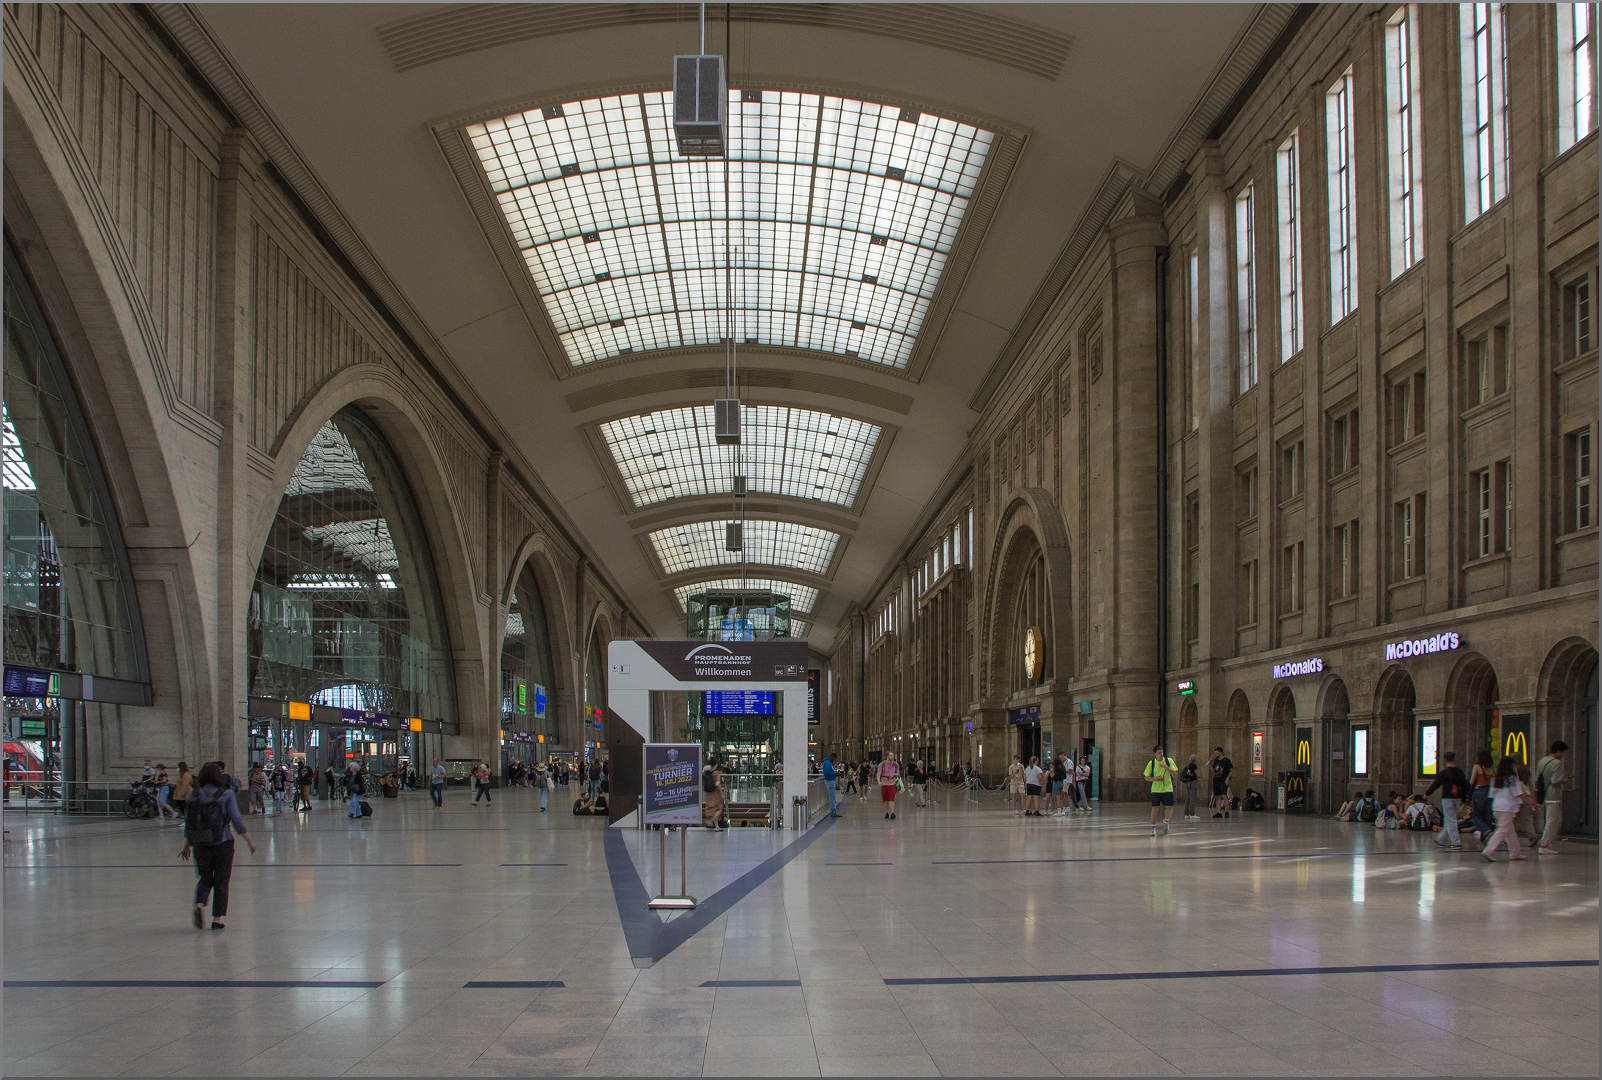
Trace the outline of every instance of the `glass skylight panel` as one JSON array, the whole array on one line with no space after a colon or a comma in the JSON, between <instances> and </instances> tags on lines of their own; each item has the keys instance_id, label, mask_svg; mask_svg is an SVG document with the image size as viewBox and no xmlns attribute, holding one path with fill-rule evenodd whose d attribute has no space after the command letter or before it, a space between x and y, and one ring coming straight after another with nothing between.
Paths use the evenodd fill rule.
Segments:
<instances>
[{"instance_id":1,"label":"glass skylight panel","mask_svg":"<svg viewBox=\"0 0 1602 1080\"><path fill-rule=\"evenodd\" d=\"M742 552L725 551L726 519L691 523L652 532L649 537L667 575L689 570L743 563L789 567L821 575L826 572L840 538L838 533L790 522L759 520L744 522Z\"/></svg>"},{"instance_id":2,"label":"glass skylight panel","mask_svg":"<svg viewBox=\"0 0 1602 1080\"><path fill-rule=\"evenodd\" d=\"M386 519L368 519L352 521L341 521L304 529L303 534L307 540L333 548L338 555L349 561L359 563L376 575L398 570L398 561Z\"/></svg>"},{"instance_id":3,"label":"glass skylight panel","mask_svg":"<svg viewBox=\"0 0 1602 1080\"><path fill-rule=\"evenodd\" d=\"M734 475L744 472L750 493L814 499L846 506L853 504L882 429L875 425L814 410L756 405L742 408L742 446L717 446L711 405L669 409L601 424L601 431L637 508L679 497L732 494Z\"/></svg>"},{"instance_id":4,"label":"glass skylight panel","mask_svg":"<svg viewBox=\"0 0 1602 1080\"><path fill-rule=\"evenodd\" d=\"M330 491L358 490L371 492L373 489L359 458L346 437L334 423L325 423L314 436L310 445L298 464L286 490L286 495L291 496Z\"/></svg>"},{"instance_id":5,"label":"glass skylight panel","mask_svg":"<svg viewBox=\"0 0 1602 1080\"><path fill-rule=\"evenodd\" d=\"M23 492L33 492L37 490L18 435L7 410L3 415L3 489Z\"/></svg>"},{"instance_id":6,"label":"glass skylight panel","mask_svg":"<svg viewBox=\"0 0 1602 1080\"><path fill-rule=\"evenodd\" d=\"M723 160L679 158L670 123L671 95L664 91L593 99L523 112L466 128L482 168L572 364L578 365L654 349L715 345L724 339L848 355L898 368L905 367L989 150L993 134L981 128L909 109L825 95L767 91L750 95L729 91L727 196Z\"/></svg>"},{"instance_id":7,"label":"glass skylight panel","mask_svg":"<svg viewBox=\"0 0 1602 1080\"><path fill-rule=\"evenodd\" d=\"M674 592L680 608L684 609L689 595L696 592L726 590L769 591L790 597L792 612L814 612L818 591L813 588L765 578L728 578L702 582L676 588Z\"/></svg>"}]
</instances>

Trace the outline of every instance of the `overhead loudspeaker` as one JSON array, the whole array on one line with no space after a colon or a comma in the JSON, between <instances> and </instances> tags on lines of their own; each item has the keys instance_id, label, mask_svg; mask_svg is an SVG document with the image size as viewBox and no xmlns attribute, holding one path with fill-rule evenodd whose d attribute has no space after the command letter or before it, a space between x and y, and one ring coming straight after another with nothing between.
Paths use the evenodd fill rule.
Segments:
<instances>
[{"instance_id":1,"label":"overhead loudspeaker","mask_svg":"<svg viewBox=\"0 0 1602 1080\"><path fill-rule=\"evenodd\" d=\"M745 497L747 494L747 480L745 476L741 475L736 475L733 480L733 493L735 497Z\"/></svg>"},{"instance_id":2,"label":"overhead loudspeaker","mask_svg":"<svg viewBox=\"0 0 1602 1080\"><path fill-rule=\"evenodd\" d=\"M741 552L743 548L743 525L739 523L726 523L726 551L733 552Z\"/></svg>"},{"instance_id":3,"label":"overhead loudspeaker","mask_svg":"<svg viewBox=\"0 0 1602 1080\"><path fill-rule=\"evenodd\" d=\"M681 56L674 57L673 125L679 153L687 157L723 157L725 152L727 94L722 56Z\"/></svg>"},{"instance_id":4,"label":"overhead loudspeaker","mask_svg":"<svg viewBox=\"0 0 1602 1080\"><path fill-rule=\"evenodd\" d=\"M715 404L715 442L720 445L738 445L740 441L740 400L732 399L716 399Z\"/></svg>"}]
</instances>

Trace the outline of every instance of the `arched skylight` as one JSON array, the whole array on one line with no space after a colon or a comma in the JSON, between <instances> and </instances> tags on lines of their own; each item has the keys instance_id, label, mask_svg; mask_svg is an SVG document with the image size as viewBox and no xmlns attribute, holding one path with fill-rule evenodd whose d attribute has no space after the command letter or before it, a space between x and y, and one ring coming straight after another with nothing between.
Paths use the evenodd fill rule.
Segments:
<instances>
[{"instance_id":1,"label":"arched skylight","mask_svg":"<svg viewBox=\"0 0 1602 1080\"><path fill-rule=\"evenodd\" d=\"M702 582L675 588L674 593L681 610L685 609L687 598L692 593L713 590L734 590L771 591L790 597L792 612L813 612L818 594L817 589L766 578L729 578Z\"/></svg>"},{"instance_id":2,"label":"arched skylight","mask_svg":"<svg viewBox=\"0 0 1602 1080\"><path fill-rule=\"evenodd\" d=\"M644 507L676 497L731 494L736 471L745 474L751 494L782 495L852 506L882 429L875 425L814 410L752 404L741 409L742 443L740 447L716 445L713 427L713 407L707 405L663 410L601 424L601 430L636 507Z\"/></svg>"},{"instance_id":3,"label":"arched skylight","mask_svg":"<svg viewBox=\"0 0 1602 1080\"><path fill-rule=\"evenodd\" d=\"M691 523L651 532L649 538L667 574L706 568L746 564L789 567L821 575L827 571L840 537L837 533L789 522L764 520L746 521L743 530L743 553L725 551L726 520L721 519Z\"/></svg>"},{"instance_id":4,"label":"arched skylight","mask_svg":"<svg viewBox=\"0 0 1602 1080\"><path fill-rule=\"evenodd\" d=\"M732 333L724 302L727 267L732 260L733 335L738 341L847 355L896 368L905 368L993 139L985 129L918 111L828 95L729 90L727 200L724 160L679 158L670 123L671 94L658 92L598 98L532 110L466 128L489 183L572 365L648 350L717 344Z\"/></svg>"}]
</instances>

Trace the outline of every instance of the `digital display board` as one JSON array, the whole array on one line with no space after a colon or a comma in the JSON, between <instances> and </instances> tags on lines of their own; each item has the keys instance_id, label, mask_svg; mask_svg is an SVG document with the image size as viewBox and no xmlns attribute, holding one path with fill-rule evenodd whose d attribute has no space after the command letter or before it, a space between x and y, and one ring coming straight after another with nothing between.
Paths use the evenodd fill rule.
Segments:
<instances>
[{"instance_id":1,"label":"digital display board","mask_svg":"<svg viewBox=\"0 0 1602 1080\"><path fill-rule=\"evenodd\" d=\"M704 691L703 713L709 715L772 715L774 711L774 691Z\"/></svg>"}]
</instances>

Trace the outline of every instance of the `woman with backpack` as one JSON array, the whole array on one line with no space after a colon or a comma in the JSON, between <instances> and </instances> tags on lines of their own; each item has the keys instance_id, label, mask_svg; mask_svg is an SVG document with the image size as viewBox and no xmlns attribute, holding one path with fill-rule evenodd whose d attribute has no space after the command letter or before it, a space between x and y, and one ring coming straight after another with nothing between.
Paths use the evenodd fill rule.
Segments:
<instances>
[{"instance_id":1,"label":"woman with backpack","mask_svg":"<svg viewBox=\"0 0 1602 1080\"><path fill-rule=\"evenodd\" d=\"M192 924L197 929L203 929L205 903L209 895L212 899L212 931L224 930L235 845L232 833L245 840L253 855L256 851L238 809L236 797L224 779L221 768L215 763L206 763L199 773L199 788L192 793L186 807L185 842L179 857L188 862L192 854L197 873L197 883L192 911Z\"/></svg>"},{"instance_id":2,"label":"woman with backpack","mask_svg":"<svg viewBox=\"0 0 1602 1080\"><path fill-rule=\"evenodd\" d=\"M1481 749L1472 768L1469 781L1471 792L1472 823L1482 844L1496 829L1491 810L1491 787L1495 772L1495 764L1489 749Z\"/></svg>"},{"instance_id":3,"label":"woman with backpack","mask_svg":"<svg viewBox=\"0 0 1602 1080\"><path fill-rule=\"evenodd\" d=\"M877 777L882 803L885 807L885 819L895 820L896 815L894 810L898 775L900 770L894 754L888 754L880 763L877 770Z\"/></svg>"},{"instance_id":4,"label":"woman with backpack","mask_svg":"<svg viewBox=\"0 0 1602 1080\"><path fill-rule=\"evenodd\" d=\"M349 798L348 818L362 818L361 797L363 790L363 778L355 763L350 763L343 777L344 792Z\"/></svg>"}]
</instances>

